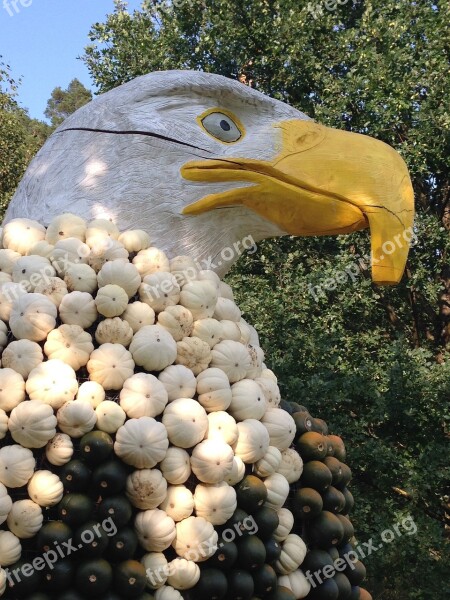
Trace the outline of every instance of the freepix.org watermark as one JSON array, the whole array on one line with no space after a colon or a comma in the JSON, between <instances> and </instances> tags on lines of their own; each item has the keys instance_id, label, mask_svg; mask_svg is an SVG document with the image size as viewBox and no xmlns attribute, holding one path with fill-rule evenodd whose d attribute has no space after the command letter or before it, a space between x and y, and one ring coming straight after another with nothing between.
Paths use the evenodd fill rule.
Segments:
<instances>
[{"instance_id":1,"label":"freepix.org watermark","mask_svg":"<svg viewBox=\"0 0 450 600\"><path fill-rule=\"evenodd\" d=\"M19 568L14 569L4 568L6 578L10 587L12 587L17 583L21 583L22 580L33 575L35 571L42 571L45 569L53 570L54 566L57 562L70 556L87 545L91 544L97 539L101 537L104 533L109 537L115 536L118 530L112 518L108 517L102 521L87 528L80 535L81 542L75 546L72 537L67 541L53 543L54 548L50 548L40 556L36 556L31 562L25 563Z\"/></svg>"},{"instance_id":2,"label":"freepix.org watermark","mask_svg":"<svg viewBox=\"0 0 450 600\"><path fill-rule=\"evenodd\" d=\"M3 7L6 11L10 17L12 17L20 12L22 8L29 8L32 4L33 0L3 0Z\"/></svg>"}]
</instances>

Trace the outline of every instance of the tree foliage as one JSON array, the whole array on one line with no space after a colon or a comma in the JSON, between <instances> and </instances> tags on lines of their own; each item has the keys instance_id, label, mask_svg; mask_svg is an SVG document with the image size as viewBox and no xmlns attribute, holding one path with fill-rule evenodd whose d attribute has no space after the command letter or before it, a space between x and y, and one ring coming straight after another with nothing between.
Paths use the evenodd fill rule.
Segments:
<instances>
[{"instance_id":1,"label":"tree foliage","mask_svg":"<svg viewBox=\"0 0 450 600\"><path fill-rule=\"evenodd\" d=\"M56 87L52 92L44 114L50 120L53 127L59 126L68 116L87 103L92 99L92 92L85 87L79 80L75 78L69 84L65 91L60 87Z\"/></svg>"}]
</instances>

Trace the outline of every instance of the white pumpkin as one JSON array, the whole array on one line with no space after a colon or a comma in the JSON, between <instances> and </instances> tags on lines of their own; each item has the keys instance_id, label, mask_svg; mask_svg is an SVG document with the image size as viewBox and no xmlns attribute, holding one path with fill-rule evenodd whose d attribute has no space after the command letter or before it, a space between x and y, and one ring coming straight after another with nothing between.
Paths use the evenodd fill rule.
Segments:
<instances>
[{"instance_id":1,"label":"white pumpkin","mask_svg":"<svg viewBox=\"0 0 450 600\"><path fill-rule=\"evenodd\" d=\"M181 398L193 398L196 392L196 379L191 370L183 365L170 365L161 372L158 377L159 381L162 383L166 390L169 402Z\"/></svg>"},{"instance_id":2,"label":"white pumpkin","mask_svg":"<svg viewBox=\"0 0 450 600\"><path fill-rule=\"evenodd\" d=\"M99 289L95 298L95 303L97 307L97 311L102 315L106 317L113 317L121 315L128 305L128 296L124 289L117 285L111 284L107 284Z\"/></svg>"},{"instance_id":3,"label":"white pumpkin","mask_svg":"<svg viewBox=\"0 0 450 600\"><path fill-rule=\"evenodd\" d=\"M90 404L86 402L72 401L66 403L58 410L57 415L58 427L65 433L69 435L73 438L79 438L93 429L96 423L97 419L96 413Z\"/></svg>"},{"instance_id":4,"label":"white pumpkin","mask_svg":"<svg viewBox=\"0 0 450 600\"><path fill-rule=\"evenodd\" d=\"M126 419L126 413L116 402L109 400L105 400L96 406L95 411L97 420L96 427L100 430L111 434L116 432L124 423Z\"/></svg>"},{"instance_id":5,"label":"white pumpkin","mask_svg":"<svg viewBox=\"0 0 450 600\"><path fill-rule=\"evenodd\" d=\"M268 431L270 440L270 445L277 447L281 451L287 449L291 444L296 434L296 428L295 421L289 413L281 408L276 407L274 408L268 408L261 420L261 421Z\"/></svg>"},{"instance_id":6,"label":"white pumpkin","mask_svg":"<svg viewBox=\"0 0 450 600\"><path fill-rule=\"evenodd\" d=\"M120 234L119 230L113 222L107 219L98 218L93 220L87 224L86 232L85 234L86 240L89 245L96 242L96 240L101 240L105 239L110 240L117 240Z\"/></svg>"},{"instance_id":7,"label":"white pumpkin","mask_svg":"<svg viewBox=\"0 0 450 600\"><path fill-rule=\"evenodd\" d=\"M9 496L7 488L0 482L0 524L4 523L11 509L12 505L12 501L10 496ZM0 564L5 564L1 559L0 555ZM1 547L1 542L0 545Z\"/></svg>"},{"instance_id":8,"label":"white pumpkin","mask_svg":"<svg viewBox=\"0 0 450 600\"><path fill-rule=\"evenodd\" d=\"M229 474L225 477L224 481L233 487L235 485L243 479L246 473L246 469L245 464L240 457L235 455L233 458L233 464L232 469Z\"/></svg>"},{"instance_id":9,"label":"white pumpkin","mask_svg":"<svg viewBox=\"0 0 450 600\"><path fill-rule=\"evenodd\" d=\"M133 336L133 331L128 322L119 317L115 317L113 318L107 318L100 322L96 329L95 336L96 341L100 344L109 343L115 343L123 345L124 347L128 347L132 340Z\"/></svg>"},{"instance_id":10,"label":"white pumpkin","mask_svg":"<svg viewBox=\"0 0 450 600\"><path fill-rule=\"evenodd\" d=\"M192 493L188 488L183 485L168 485L166 496L159 506L163 510L176 522L178 522L192 515L194 508L194 498Z\"/></svg>"},{"instance_id":11,"label":"white pumpkin","mask_svg":"<svg viewBox=\"0 0 450 600\"><path fill-rule=\"evenodd\" d=\"M232 398L229 409L230 414L234 417L237 422L249 418L260 420L266 411L267 405L265 397L259 385L251 379L243 379L231 385Z\"/></svg>"},{"instance_id":12,"label":"white pumpkin","mask_svg":"<svg viewBox=\"0 0 450 600\"><path fill-rule=\"evenodd\" d=\"M122 244L129 253L136 253L140 251L148 248L151 244L149 234L143 230L135 229L122 232L119 236L118 241Z\"/></svg>"},{"instance_id":13,"label":"white pumpkin","mask_svg":"<svg viewBox=\"0 0 450 600\"><path fill-rule=\"evenodd\" d=\"M133 297L136 293L141 283L141 277L136 267L132 264L119 259L108 262L104 264L98 273L97 278L99 287L101 288L109 284L116 285L125 291L128 297L129 298Z\"/></svg>"},{"instance_id":14,"label":"white pumpkin","mask_svg":"<svg viewBox=\"0 0 450 600\"><path fill-rule=\"evenodd\" d=\"M68 294L68 290L65 282L58 277L50 277L44 279L36 285L34 289L35 293L41 294L47 297L58 309L64 296Z\"/></svg>"},{"instance_id":15,"label":"white pumpkin","mask_svg":"<svg viewBox=\"0 0 450 600\"><path fill-rule=\"evenodd\" d=\"M66 402L73 400L78 390L78 383L76 377L75 372L71 366L58 359L52 359L41 363L31 371L26 383L26 391L31 400L39 400L48 404L54 409L58 409Z\"/></svg>"},{"instance_id":16,"label":"white pumpkin","mask_svg":"<svg viewBox=\"0 0 450 600\"><path fill-rule=\"evenodd\" d=\"M175 341L181 341L184 337L188 337L192 333L194 319L190 311L182 306L178 305L169 307L164 311L159 313L158 318L158 325L168 331Z\"/></svg>"},{"instance_id":17,"label":"white pumpkin","mask_svg":"<svg viewBox=\"0 0 450 600\"><path fill-rule=\"evenodd\" d=\"M22 255L26 255L31 247L38 242L44 239L46 232L45 227L36 221L24 218L16 218L9 221L3 228L3 248L12 250Z\"/></svg>"},{"instance_id":18,"label":"white pumpkin","mask_svg":"<svg viewBox=\"0 0 450 600\"><path fill-rule=\"evenodd\" d=\"M211 350L212 358L210 366L223 370L226 374L230 382L234 383L246 377L248 371L251 366L251 361L250 356L245 346L238 342L230 340L223 340Z\"/></svg>"},{"instance_id":19,"label":"white pumpkin","mask_svg":"<svg viewBox=\"0 0 450 600\"><path fill-rule=\"evenodd\" d=\"M10 249L0 249L0 272L11 275L14 267L15 262L23 255Z\"/></svg>"},{"instance_id":20,"label":"white pumpkin","mask_svg":"<svg viewBox=\"0 0 450 600\"><path fill-rule=\"evenodd\" d=\"M179 286L181 287L190 281L196 279L198 274L198 269L194 261L190 257L186 256L177 256L170 260L170 271L175 277Z\"/></svg>"},{"instance_id":21,"label":"white pumpkin","mask_svg":"<svg viewBox=\"0 0 450 600\"><path fill-rule=\"evenodd\" d=\"M214 313L214 318L218 320L227 320L238 323L241 318L241 312L240 310L233 300L219 296L217 302Z\"/></svg>"},{"instance_id":22,"label":"white pumpkin","mask_svg":"<svg viewBox=\"0 0 450 600\"><path fill-rule=\"evenodd\" d=\"M132 328L133 334L143 327L149 325L153 325L155 321L155 314L152 308L143 302L138 301L130 303L120 317L127 322L130 326Z\"/></svg>"},{"instance_id":23,"label":"white pumpkin","mask_svg":"<svg viewBox=\"0 0 450 600\"><path fill-rule=\"evenodd\" d=\"M159 272L145 276L142 283L139 288L139 297L141 301L149 305L157 313L164 311L167 307L177 305L180 297L180 288L175 278L171 273L163 272Z\"/></svg>"},{"instance_id":24,"label":"white pumpkin","mask_svg":"<svg viewBox=\"0 0 450 600\"><path fill-rule=\"evenodd\" d=\"M181 593L177 590L176 590L171 586L164 585L156 590L154 596L155 600L183 600Z\"/></svg>"},{"instance_id":25,"label":"white pumpkin","mask_svg":"<svg viewBox=\"0 0 450 600\"><path fill-rule=\"evenodd\" d=\"M219 297L226 298L230 300L234 301L234 295L231 287L226 283L222 281L220 281L219 290Z\"/></svg>"},{"instance_id":26,"label":"white pumpkin","mask_svg":"<svg viewBox=\"0 0 450 600\"><path fill-rule=\"evenodd\" d=\"M4 531L0 530L0 564L5 567L9 566L13 564L20 559L22 550L21 544L19 538L15 534L10 531Z\"/></svg>"},{"instance_id":27,"label":"white pumpkin","mask_svg":"<svg viewBox=\"0 0 450 600\"><path fill-rule=\"evenodd\" d=\"M0 408L6 412L9 412L18 405L25 399L25 382L22 376L10 368L0 368Z\"/></svg>"},{"instance_id":28,"label":"white pumpkin","mask_svg":"<svg viewBox=\"0 0 450 600\"><path fill-rule=\"evenodd\" d=\"M281 452L281 460L279 465L277 469L277 472L285 476L288 482L291 484L299 480L301 475L303 471L303 461L300 455L295 449L291 448L287 448Z\"/></svg>"},{"instance_id":29,"label":"white pumpkin","mask_svg":"<svg viewBox=\"0 0 450 600\"><path fill-rule=\"evenodd\" d=\"M89 246L84 243L80 240L76 238L67 238L56 242L52 255L52 263L59 275L63 278L68 269L74 264L86 263L90 252Z\"/></svg>"},{"instance_id":30,"label":"white pumpkin","mask_svg":"<svg viewBox=\"0 0 450 600\"><path fill-rule=\"evenodd\" d=\"M207 280L201 281L196 280L186 283L181 290L179 303L190 311L195 320L210 318L213 316L218 297L218 291L216 287L212 282Z\"/></svg>"},{"instance_id":31,"label":"white pumpkin","mask_svg":"<svg viewBox=\"0 0 450 600\"><path fill-rule=\"evenodd\" d=\"M249 325L247 324L245 320L241 318L240 322L239 320L238 326L241 332L241 335L240 342L245 345L249 344L252 336L252 332Z\"/></svg>"},{"instance_id":32,"label":"white pumpkin","mask_svg":"<svg viewBox=\"0 0 450 600\"><path fill-rule=\"evenodd\" d=\"M42 508L36 503L28 499L24 500L19 500L13 503L12 508L8 516L7 523L9 530L21 539L27 539L33 537L39 530L42 526L43 520Z\"/></svg>"},{"instance_id":33,"label":"white pumpkin","mask_svg":"<svg viewBox=\"0 0 450 600\"><path fill-rule=\"evenodd\" d=\"M231 446L235 444L239 435L236 421L231 415L224 411L216 411L208 414L208 427L206 439L213 440L220 440Z\"/></svg>"},{"instance_id":34,"label":"white pumpkin","mask_svg":"<svg viewBox=\"0 0 450 600\"><path fill-rule=\"evenodd\" d=\"M71 438L66 434L62 433L58 433L46 444L46 459L52 464L56 466L62 466L71 460L74 450Z\"/></svg>"},{"instance_id":35,"label":"white pumpkin","mask_svg":"<svg viewBox=\"0 0 450 600\"><path fill-rule=\"evenodd\" d=\"M96 320L98 316L97 308L93 297L88 292L74 291L64 296L59 307L59 314L62 322L68 324L74 324L78 325L84 329L88 329Z\"/></svg>"},{"instance_id":36,"label":"white pumpkin","mask_svg":"<svg viewBox=\"0 0 450 600\"><path fill-rule=\"evenodd\" d=\"M289 484L284 476L279 473L275 473L265 478L263 481L267 489L267 497L264 505L278 511L285 503L289 493Z\"/></svg>"},{"instance_id":37,"label":"white pumpkin","mask_svg":"<svg viewBox=\"0 0 450 600\"><path fill-rule=\"evenodd\" d=\"M42 507L48 507L56 505L62 498L64 491L63 484L58 475L47 470L38 470L33 475L28 483L27 489L30 499Z\"/></svg>"},{"instance_id":38,"label":"white pumpkin","mask_svg":"<svg viewBox=\"0 0 450 600\"><path fill-rule=\"evenodd\" d=\"M143 250L139 251L132 261L138 270L142 278L148 275L159 272L170 272L170 264L169 260L163 251L160 250L155 247L150 247Z\"/></svg>"},{"instance_id":39,"label":"white pumpkin","mask_svg":"<svg viewBox=\"0 0 450 600\"><path fill-rule=\"evenodd\" d=\"M49 260L43 257L34 255L35 256L26 256L22 257L15 262L12 273L13 282L21 284L28 292L33 292L38 284L46 283L49 277L54 277L56 273Z\"/></svg>"},{"instance_id":40,"label":"white pumpkin","mask_svg":"<svg viewBox=\"0 0 450 600\"><path fill-rule=\"evenodd\" d=\"M6 324L2 321L0 321L0 353L5 348L8 342L8 328Z\"/></svg>"},{"instance_id":41,"label":"white pumpkin","mask_svg":"<svg viewBox=\"0 0 450 600\"><path fill-rule=\"evenodd\" d=\"M273 408L279 406L281 399L280 391L276 381L269 377L264 377L260 376L255 379L256 383L260 386L264 394L269 405Z\"/></svg>"},{"instance_id":42,"label":"white pumpkin","mask_svg":"<svg viewBox=\"0 0 450 600\"><path fill-rule=\"evenodd\" d=\"M97 274L93 268L86 264L81 263L77 264L72 264L65 270L64 281L67 287L70 292L77 291L92 294L98 289Z\"/></svg>"},{"instance_id":43,"label":"white pumpkin","mask_svg":"<svg viewBox=\"0 0 450 600\"><path fill-rule=\"evenodd\" d=\"M168 575L167 583L176 590L185 590L194 587L200 578L200 567L193 561L189 561L182 558L176 558L168 564L169 577Z\"/></svg>"},{"instance_id":44,"label":"white pumpkin","mask_svg":"<svg viewBox=\"0 0 450 600\"><path fill-rule=\"evenodd\" d=\"M255 463L253 467L256 474L261 477L266 477L276 472L281 462L282 457L281 453L279 449L273 446L269 446L264 456Z\"/></svg>"},{"instance_id":45,"label":"white pumpkin","mask_svg":"<svg viewBox=\"0 0 450 600\"><path fill-rule=\"evenodd\" d=\"M188 560L192 560L196 562L202 562L206 560L215 553L217 547L218 535L211 523L202 517L191 516L183 520L176 524L176 536L172 543L177 555Z\"/></svg>"},{"instance_id":46,"label":"white pumpkin","mask_svg":"<svg viewBox=\"0 0 450 600\"><path fill-rule=\"evenodd\" d=\"M254 344L248 344L246 347L250 357L251 365L247 372L246 377L252 379L258 378L261 374L262 370L262 366L264 359L264 353L262 349L258 346Z\"/></svg>"},{"instance_id":47,"label":"white pumpkin","mask_svg":"<svg viewBox=\"0 0 450 600\"><path fill-rule=\"evenodd\" d=\"M63 324L49 333L44 346L44 351L49 359L58 359L69 365L76 371L86 365L94 348L91 335L85 331L78 325Z\"/></svg>"},{"instance_id":48,"label":"white pumpkin","mask_svg":"<svg viewBox=\"0 0 450 600\"><path fill-rule=\"evenodd\" d=\"M285 540L281 543L281 552L280 556L276 561L274 567L277 572L283 575L287 575L296 571L303 561L306 555L307 549L305 544L301 537L295 534L289 534Z\"/></svg>"},{"instance_id":49,"label":"white pumpkin","mask_svg":"<svg viewBox=\"0 0 450 600\"><path fill-rule=\"evenodd\" d=\"M141 562L145 569L147 578L147 586L151 589L157 589L162 586L167 581L168 573L168 562L165 556L162 552L152 552L142 555Z\"/></svg>"},{"instance_id":50,"label":"white pumpkin","mask_svg":"<svg viewBox=\"0 0 450 600\"><path fill-rule=\"evenodd\" d=\"M17 488L27 484L34 471L36 462L33 456L32 451L19 445L10 445L0 448L0 482L9 488Z\"/></svg>"},{"instance_id":51,"label":"white pumpkin","mask_svg":"<svg viewBox=\"0 0 450 600\"><path fill-rule=\"evenodd\" d=\"M0 272L0 285L2 285L5 283L11 283L12 281L12 275L8 275L10 274Z\"/></svg>"},{"instance_id":52,"label":"white pumpkin","mask_svg":"<svg viewBox=\"0 0 450 600\"><path fill-rule=\"evenodd\" d=\"M162 552L170 546L177 533L173 519L166 514L163 510L157 509L152 509L148 510L137 512L134 523L135 529L140 544L147 552Z\"/></svg>"},{"instance_id":53,"label":"white pumpkin","mask_svg":"<svg viewBox=\"0 0 450 600\"><path fill-rule=\"evenodd\" d=\"M8 431L8 422L9 420L7 415L5 411L1 409L0 410L0 440L5 438L6 435Z\"/></svg>"},{"instance_id":54,"label":"white pumpkin","mask_svg":"<svg viewBox=\"0 0 450 600\"><path fill-rule=\"evenodd\" d=\"M311 585L306 577L303 572L299 568L297 570L287 575L282 575L278 577L278 585L284 587L291 590L295 596L296 600L299 600L307 597L311 589Z\"/></svg>"},{"instance_id":55,"label":"white pumpkin","mask_svg":"<svg viewBox=\"0 0 450 600\"><path fill-rule=\"evenodd\" d=\"M158 325L143 326L134 336L130 346L130 351L136 364L142 367L148 371L160 371L174 362L177 357L177 346L175 341L167 331Z\"/></svg>"},{"instance_id":56,"label":"white pumpkin","mask_svg":"<svg viewBox=\"0 0 450 600\"><path fill-rule=\"evenodd\" d=\"M145 416L151 417L155 417L163 412L168 400L168 395L165 387L157 378L150 374L144 373L137 373L126 380L120 393L120 405L129 418L137 418Z\"/></svg>"},{"instance_id":57,"label":"white pumpkin","mask_svg":"<svg viewBox=\"0 0 450 600\"><path fill-rule=\"evenodd\" d=\"M198 479L202 482L210 484L215 484L224 480L227 475L231 472L233 464L233 451L231 447L220 439L207 439L196 445L192 452L191 459L191 469Z\"/></svg>"},{"instance_id":58,"label":"white pumpkin","mask_svg":"<svg viewBox=\"0 0 450 600\"><path fill-rule=\"evenodd\" d=\"M221 340L231 340L239 342L241 337L241 333L237 323L227 320L221 320L220 322L222 330L221 335Z\"/></svg>"},{"instance_id":59,"label":"white pumpkin","mask_svg":"<svg viewBox=\"0 0 450 600\"><path fill-rule=\"evenodd\" d=\"M86 240L91 247L91 251L88 258L88 263L97 273L106 262L119 259L126 261L128 260L128 252L119 241L104 237L103 239L99 238L91 240Z\"/></svg>"},{"instance_id":60,"label":"white pumpkin","mask_svg":"<svg viewBox=\"0 0 450 600\"><path fill-rule=\"evenodd\" d=\"M54 245L60 240L68 238L76 238L84 241L86 233L86 224L85 220L78 216L70 213L64 213L53 218L47 228L45 236L47 242Z\"/></svg>"},{"instance_id":61,"label":"white pumpkin","mask_svg":"<svg viewBox=\"0 0 450 600\"><path fill-rule=\"evenodd\" d=\"M273 534L274 539L278 542L284 541L291 532L294 524L294 517L292 513L289 509L285 508L280 508L277 513L279 521L279 523Z\"/></svg>"},{"instance_id":62,"label":"white pumpkin","mask_svg":"<svg viewBox=\"0 0 450 600\"><path fill-rule=\"evenodd\" d=\"M81 401L85 401L89 402L94 409L102 402L104 401L106 396L104 388L96 381L84 381L80 386L77 393L77 400Z\"/></svg>"},{"instance_id":63,"label":"white pumpkin","mask_svg":"<svg viewBox=\"0 0 450 600\"><path fill-rule=\"evenodd\" d=\"M218 294L220 287L221 282L219 276L213 270L209 269L199 270L196 280L201 281L207 281L213 284Z\"/></svg>"},{"instance_id":64,"label":"white pumpkin","mask_svg":"<svg viewBox=\"0 0 450 600\"><path fill-rule=\"evenodd\" d=\"M133 472L127 477L126 486L126 494L132 505L139 509L144 510L157 508L164 500L167 494L167 482L159 469L149 469L143 468Z\"/></svg>"},{"instance_id":65,"label":"white pumpkin","mask_svg":"<svg viewBox=\"0 0 450 600\"><path fill-rule=\"evenodd\" d=\"M0 567L0 596L1 596L5 593L6 589L7 581L7 575L5 570ZM1 241L0 244L1 246Z\"/></svg>"},{"instance_id":66,"label":"white pumpkin","mask_svg":"<svg viewBox=\"0 0 450 600\"><path fill-rule=\"evenodd\" d=\"M191 399L180 398L168 404L164 411L163 415L162 422L166 429L169 440L173 445L183 448L190 448L194 446L202 440L206 433L208 425L208 421L206 413L199 403Z\"/></svg>"},{"instance_id":67,"label":"white pumpkin","mask_svg":"<svg viewBox=\"0 0 450 600\"><path fill-rule=\"evenodd\" d=\"M168 448L168 441L167 432L163 424L150 417L145 416L137 419L130 419L122 426L118 429L114 445L114 451L124 462L137 468L151 468L164 459Z\"/></svg>"},{"instance_id":68,"label":"white pumpkin","mask_svg":"<svg viewBox=\"0 0 450 600\"><path fill-rule=\"evenodd\" d=\"M29 340L24 339L22 340L12 341L4 350L1 357L3 367L11 369L22 376L25 380L29 376L30 372L43 361L43 353L40 345Z\"/></svg>"},{"instance_id":69,"label":"white pumpkin","mask_svg":"<svg viewBox=\"0 0 450 600\"><path fill-rule=\"evenodd\" d=\"M189 454L184 449L173 446L170 446L164 458L159 465L162 472L165 478L170 484L177 485L185 483L191 475L190 458Z\"/></svg>"},{"instance_id":70,"label":"white pumpkin","mask_svg":"<svg viewBox=\"0 0 450 600\"><path fill-rule=\"evenodd\" d=\"M210 348L212 348L223 339L223 335L222 326L220 322L215 319L210 318L206 319L201 319L194 322L193 326L192 335L200 339L208 344Z\"/></svg>"},{"instance_id":71,"label":"white pumpkin","mask_svg":"<svg viewBox=\"0 0 450 600\"><path fill-rule=\"evenodd\" d=\"M41 240L33 245L28 251L28 255L36 255L44 257L50 260L52 256L54 249L54 245L49 243L45 240Z\"/></svg>"},{"instance_id":72,"label":"white pumpkin","mask_svg":"<svg viewBox=\"0 0 450 600\"><path fill-rule=\"evenodd\" d=\"M269 446L269 436L265 427L258 421L254 419L247 419L237 424L239 435L238 440L234 448L235 454L241 458L243 462L253 464L265 455Z\"/></svg>"},{"instance_id":73,"label":"white pumpkin","mask_svg":"<svg viewBox=\"0 0 450 600\"><path fill-rule=\"evenodd\" d=\"M222 525L231 518L237 506L236 496L236 492L234 488L224 481L220 481L222 482L211 485L198 484L195 489L194 498L195 510L197 517L202 517L214 525Z\"/></svg>"},{"instance_id":74,"label":"white pumpkin","mask_svg":"<svg viewBox=\"0 0 450 600\"><path fill-rule=\"evenodd\" d=\"M196 375L205 370L211 361L211 353L209 344L196 337L186 337L176 343L177 351L176 363L184 365L192 371Z\"/></svg>"},{"instance_id":75,"label":"white pumpkin","mask_svg":"<svg viewBox=\"0 0 450 600\"><path fill-rule=\"evenodd\" d=\"M204 408L207 412L224 411L228 408L231 402L232 396L230 384L227 375L221 369L215 368L208 368L197 375L197 385L198 401Z\"/></svg>"},{"instance_id":76,"label":"white pumpkin","mask_svg":"<svg viewBox=\"0 0 450 600\"><path fill-rule=\"evenodd\" d=\"M30 293L20 297L14 301L11 312L9 322L10 327L13 334L17 339L27 339L38 342L44 340L52 329L54 329L56 322L57 310L52 301L42 294Z\"/></svg>"},{"instance_id":77,"label":"white pumpkin","mask_svg":"<svg viewBox=\"0 0 450 600\"><path fill-rule=\"evenodd\" d=\"M93 351L87 364L87 368L91 380L101 384L105 390L117 390L121 389L125 381L133 375L135 364L131 354L125 347L120 344L105 343Z\"/></svg>"},{"instance_id":78,"label":"white pumpkin","mask_svg":"<svg viewBox=\"0 0 450 600\"><path fill-rule=\"evenodd\" d=\"M0 318L4 321L9 321L13 306L15 301L20 298L28 295L27 291L19 284L13 283L12 281L10 282L2 283L0 287Z\"/></svg>"},{"instance_id":79,"label":"white pumpkin","mask_svg":"<svg viewBox=\"0 0 450 600\"><path fill-rule=\"evenodd\" d=\"M21 403L13 409L10 415L8 425L11 435L15 442L27 448L41 448L46 445L49 440L53 438L56 433L56 427L57 421L51 406L35 399L34 401L25 401Z\"/></svg>"}]
</instances>

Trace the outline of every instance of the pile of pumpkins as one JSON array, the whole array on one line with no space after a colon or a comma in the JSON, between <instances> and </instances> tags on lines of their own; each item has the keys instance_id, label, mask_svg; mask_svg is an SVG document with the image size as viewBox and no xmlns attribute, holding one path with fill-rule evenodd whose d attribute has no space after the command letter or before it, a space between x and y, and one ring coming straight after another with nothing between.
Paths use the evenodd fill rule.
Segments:
<instances>
[{"instance_id":1,"label":"pile of pumpkins","mask_svg":"<svg viewBox=\"0 0 450 600\"><path fill-rule=\"evenodd\" d=\"M365 600L371 596L360 586L365 570L359 560L320 583L304 574L320 571L352 549L353 529L348 517L354 501L347 487L351 477L341 439L328 433L326 423L311 416L305 407L281 400L276 377L266 366L255 329L243 319L229 286L212 271L201 270L189 256L170 258L152 245L149 234L138 229L121 232L111 221L98 219L88 223L73 214L62 214L46 227L29 219L13 219L0 232L0 596L9 600L62 600L135 598L142 600L293 600L302 598Z\"/></svg>"}]
</instances>

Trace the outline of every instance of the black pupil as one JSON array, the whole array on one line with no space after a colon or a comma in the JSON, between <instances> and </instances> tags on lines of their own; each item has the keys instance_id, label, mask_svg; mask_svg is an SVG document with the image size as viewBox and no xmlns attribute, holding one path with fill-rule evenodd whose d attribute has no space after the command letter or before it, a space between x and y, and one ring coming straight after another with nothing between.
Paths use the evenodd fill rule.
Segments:
<instances>
[{"instance_id":1,"label":"black pupil","mask_svg":"<svg viewBox=\"0 0 450 600\"><path fill-rule=\"evenodd\" d=\"M225 120L223 118L220 122L220 127L225 131L230 131L231 127L229 123Z\"/></svg>"}]
</instances>

